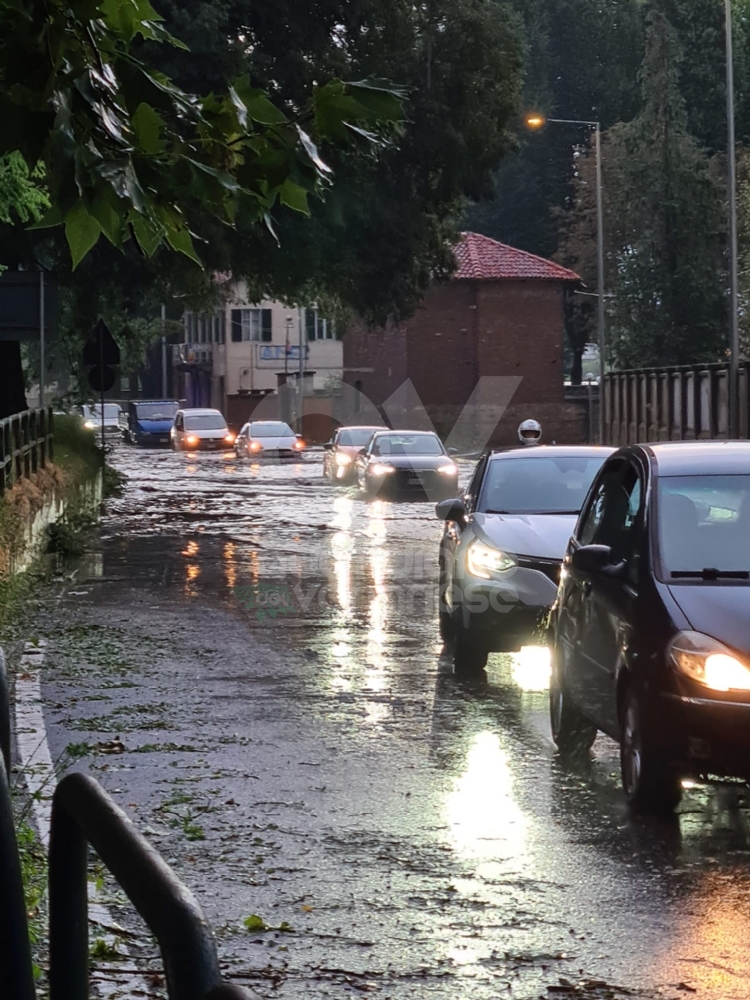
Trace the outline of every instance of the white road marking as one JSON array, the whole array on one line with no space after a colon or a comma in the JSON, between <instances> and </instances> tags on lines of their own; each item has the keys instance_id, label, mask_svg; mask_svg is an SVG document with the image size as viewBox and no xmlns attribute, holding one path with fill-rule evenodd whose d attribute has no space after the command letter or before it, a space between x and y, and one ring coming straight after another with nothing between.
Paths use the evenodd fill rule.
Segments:
<instances>
[{"instance_id":1,"label":"white road marking","mask_svg":"<svg viewBox=\"0 0 750 1000\"><path fill-rule=\"evenodd\" d=\"M42 641L37 645L26 643L20 660L15 686L15 718L16 742L24 779L31 802L32 815L38 835L45 848L49 847L52 799L57 782L56 774L49 747L41 693L41 669L44 659L46 642ZM116 985L97 978L96 987L100 996L104 998L128 996L135 989L151 994L152 984L145 977L135 976ZM117 927L117 923L101 900L101 896L95 884L88 882L89 906L89 922L104 927ZM100 937L111 947L116 941L118 954L129 956L128 949L116 934L100 933Z\"/></svg>"}]
</instances>

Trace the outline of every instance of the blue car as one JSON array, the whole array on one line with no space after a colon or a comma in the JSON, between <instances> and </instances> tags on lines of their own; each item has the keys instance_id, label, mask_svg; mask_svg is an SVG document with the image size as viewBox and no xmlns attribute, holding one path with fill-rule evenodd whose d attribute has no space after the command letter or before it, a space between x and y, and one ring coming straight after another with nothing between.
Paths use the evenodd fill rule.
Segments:
<instances>
[{"instance_id":1,"label":"blue car","mask_svg":"<svg viewBox=\"0 0 750 1000\"><path fill-rule=\"evenodd\" d=\"M179 408L179 402L172 400L158 400L154 401L138 400L129 402L127 428L124 433L127 442L141 446L169 447L170 443L170 433L175 415Z\"/></svg>"}]
</instances>

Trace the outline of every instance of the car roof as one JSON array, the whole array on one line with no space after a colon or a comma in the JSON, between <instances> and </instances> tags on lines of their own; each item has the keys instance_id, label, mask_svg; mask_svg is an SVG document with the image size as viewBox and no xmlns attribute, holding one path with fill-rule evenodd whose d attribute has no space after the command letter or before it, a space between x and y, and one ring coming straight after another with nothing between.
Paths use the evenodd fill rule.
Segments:
<instances>
[{"instance_id":1,"label":"car roof","mask_svg":"<svg viewBox=\"0 0 750 1000\"><path fill-rule=\"evenodd\" d=\"M143 399L131 400L129 401L131 405L137 405L146 404L151 405L163 403L168 403L180 406L177 400L165 398L158 399Z\"/></svg>"},{"instance_id":2,"label":"car roof","mask_svg":"<svg viewBox=\"0 0 750 1000\"><path fill-rule=\"evenodd\" d=\"M750 472L750 441L728 441L698 441L664 442L632 446L621 450L625 453L636 451L644 452L655 461L659 476L723 474L746 474Z\"/></svg>"},{"instance_id":3,"label":"car roof","mask_svg":"<svg viewBox=\"0 0 750 1000\"><path fill-rule=\"evenodd\" d=\"M381 425L343 425L336 429L339 432L343 431L362 430L368 430L374 432L389 431L389 429L385 428Z\"/></svg>"},{"instance_id":4,"label":"car roof","mask_svg":"<svg viewBox=\"0 0 750 1000\"><path fill-rule=\"evenodd\" d=\"M376 432L376 436L385 435L391 435L427 436L438 437L437 433L434 431L427 431L404 429L393 429L381 428Z\"/></svg>"},{"instance_id":5,"label":"car roof","mask_svg":"<svg viewBox=\"0 0 750 1000\"><path fill-rule=\"evenodd\" d=\"M180 411L184 414L198 415L215 414L223 415L218 409L212 408L185 408Z\"/></svg>"},{"instance_id":6,"label":"car roof","mask_svg":"<svg viewBox=\"0 0 750 1000\"><path fill-rule=\"evenodd\" d=\"M529 459L546 455L568 457L601 457L603 461L617 450L613 447L600 446L538 445L532 447L524 446L503 451L493 451L490 455L490 460L495 461L511 458L520 458Z\"/></svg>"},{"instance_id":7,"label":"car roof","mask_svg":"<svg viewBox=\"0 0 750 1000\"><path fill-rule=\"evenodd\" d=\"M247 421L248 424L258 423L275 424L279 424L283 426L289 426L287 422L282 420L261 418L256 419Z\"/></svg>"}]
</instances>

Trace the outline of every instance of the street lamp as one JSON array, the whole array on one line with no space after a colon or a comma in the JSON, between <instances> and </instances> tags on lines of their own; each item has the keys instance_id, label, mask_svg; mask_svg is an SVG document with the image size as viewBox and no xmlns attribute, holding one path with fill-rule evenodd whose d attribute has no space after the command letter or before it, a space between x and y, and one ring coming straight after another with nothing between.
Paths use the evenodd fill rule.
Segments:
<instances>
[{"instance_id":1,"label":"street lamp","mask_svg":"<svg viewBox=\"0 0 750 1000\"><path fill-rule=\"evenodd\" d=\"M605 330L604 293L604 252L601 135L600 123L595 121L556 119L549 119L538 113L529 113L525 119L526 125L533 130L538 130L548 123L578 125L594 129L595 141L596 175L597 256L597 333L600 358L599 419L599 439L603 443L604 413L603 399L604 385L606 336Z\"/></svg>"},{"instance_id":2,"label":"street lamp","mask_svg":"<svg viewBox=\"0 0 750 1000\"><path fill-rule=\"evenodd\" d=\"M726 54L726 104L728 137L727 144L728 193L730 280L730 343L728 405L728 435L730 439L739 437L739 326L738 303L738 256L737 233L735 142L733 64L732 21L731 0L725 0Z\"/></svg>"}]
</instances>

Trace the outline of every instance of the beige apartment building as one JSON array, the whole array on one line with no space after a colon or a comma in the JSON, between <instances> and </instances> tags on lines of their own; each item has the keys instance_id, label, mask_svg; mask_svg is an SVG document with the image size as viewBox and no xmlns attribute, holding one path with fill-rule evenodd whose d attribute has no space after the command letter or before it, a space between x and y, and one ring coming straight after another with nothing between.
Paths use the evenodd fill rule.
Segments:
<instances>
[{"instance_id":1,"label":"beige apartment building","mask_svg":"<svg viewBox=\"0 0 750 1000\"><path fill-rule=\"evenodd\" d=\"M224 306L211 314L186 312L184 318L184 343L172 345L176 392L190 406L211 406L222 410L231 426L238 427L248 419L260 400L286 383L301 384L304 396L328 391L343 378L343 345L332 324L313 307L291 307L276 301L247 302L245 285L239 282L234 284Z\"/></svg>"}]
</instances>

